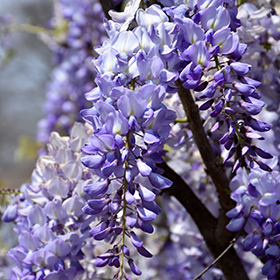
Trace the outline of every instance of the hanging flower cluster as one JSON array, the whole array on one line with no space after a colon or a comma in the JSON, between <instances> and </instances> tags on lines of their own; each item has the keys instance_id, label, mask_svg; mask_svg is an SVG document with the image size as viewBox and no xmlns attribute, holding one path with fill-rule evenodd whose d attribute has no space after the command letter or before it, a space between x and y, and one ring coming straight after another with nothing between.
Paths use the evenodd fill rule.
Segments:
<instances>
[{"instance_id":1,"label":"hanging flower cluster","mask_svg":"<svg viewBox=\"0 0 280 280\"><path fill-rule=\"evenodd\" d=\"M3 214L2 220L6 222L16 221L16 226L14 230L18 235L19 245L9 251L8 256L16 263L10 279L72 279L85 271L80 262L83 255L81 249L89 235L89 225L95 218L84 214L82 209L88 197L83 191L83 186L98 180L98 176L92 171L84 167L80 160L82 155L80 150L87 140L90 130L86 131L82 124L76 123L73 128L70 137L62 137L56 132L52 132L48 146L48 155L39 157L35 170L32 174L32 182L22 186L21 192Z\"/></svg>"},{"instance_id":2,"label":"hanging flower cluster","mask_svg":"<svg viewBox=\"0 0 280 280\"><path fill-rule=\"evenodd\" d=\"M155 163L162 162L161 152L170 130L170 123L174 121L176 117L173 112L165 108L161 102L165 94L164 87L148 84L141 87L137 92L121 86L113 88L108 98L104 101L100 100L95 103L93 108L83 111L84 118L93 126L94 132L88 144L82 148L82 152L87 155L82 160L85 166L93 169L100 177L99 182L84 186L84 191L92 197L83 209L86 214L93 215L99 214L103 217L102 222L90 231L95 240L114 240L115 245L106 253L99 256L96 266L112 265L120 269L117 278L125 274L123 261L125 256L132 271L137 275L142 274L129 256L129 252L125 244L125 238L129 238L140 254L146 257L153 256L143 247L143 243L134 233L133 228L137 227L148 233L153 233L153 228L150 223L161 211L159 207L154 200L161 189L171 186L172 182L158 173Z\"/></svg>"},{"instance_id":3,"label":"hanging flower cluster","mask_svg":"<svg viewBox=\"0 0 280 280\"><path fill-rule=\"evenodd\" d=\"M54 16L49 23L54 31L54 35L43 34L42 39L49 47L53 53L55 68L52 70L50 82L46 85L46 101L44 105L45 118L38 123L38 129L37 138L39 142L47 143L52 131L56 131L67 135L75 121L81 122L82 119L79 113L81 109L87 108L91 105L85 100L83 95L94 86L94 70L90 62L93 55L93 46L100 44L105 40L106 36L102 21L104 15L100 3L95 0L78 0L72 1L58 0L55 6Z\"/></svg>"},{"instance_id":4,"label":"hanging flower cluster","mask_svg":"<svg viewBox=\"0 0 280 280\"><path fill-rule=\"evenodd\" d=\"M280 51L279 44L280 34L279 30L280 26L280 18L272 6L259 5L250 3L245 3L240 6L238 16L242 24L242 26L237 30L241 41L247 44L248 48L247 52L243 55L243 61L252 65L253 71L249 72L250 77L259 81L263 84L259 87L259 91L265 98L267 105L267 110L272 111L277 111L279 107L279 79L277 78L279 74L279 55Z\"/></svg>"},{"instance_id":5,"label":"hanging flower cluster","mask_svg":"<svg viewBox=\"0 0 280 280\"><path fill-rule=\"evenodd\" d=\"M240 169L237 173L237 176L231 181L232 197L237 203L236 207L227 213L227 216L232 219L227 228L232 231L238 231L246 224L244 228L248 235L246 237L243 242L243 249L251 252L262 259L267 260L267 261L260 271L270 279L279 279L279 268L280 249L278 244L280 231L279 223L280 217L280 207L279 203L280 191L280 176L279 172L275 171L267 173L260 169L253 169L248 175L244 169Z\"/></svg>"},{"instance_id":6,"label":"hanging flower cluster","mask_svg":"<svg viewBox=\"0 0 280 280\"><path fill-rule=\"evenodd\" d=\"M233 3L229 2L224 3L217 1L209 3L204 3L197 4L198 11L194 10L195 12L188 11L189 15L192 19L184 17L186 10L177 8L170 8L168 13L181 28L184 35L184 39L181 44L180 54L179 58L187 64L181 72L180 77L184 87L188 89L193 89L198 100L208 100L200 105L200 110L209 110L209 117L217 120L211 128L211 132L216 140L225 147L228 152L224 159L224 163L233 157L239 150L241 155L235 163L233 170L241 166L244 161L244 156L251 164L256 163L265 170L271 170L259 157L268 158L272 156L251 144L253 139L264 139L258 132L264 132L270 130L270 125L255 119L254 116L260 113L265 103L260 100L261 95L255 91L262 84L245 76L251 71L251 65L239 61L245 52L247 47L244 43L239 43L239 37L235 32L240 23L236 18L237 10Z\"/></svg>"}]
</instances>

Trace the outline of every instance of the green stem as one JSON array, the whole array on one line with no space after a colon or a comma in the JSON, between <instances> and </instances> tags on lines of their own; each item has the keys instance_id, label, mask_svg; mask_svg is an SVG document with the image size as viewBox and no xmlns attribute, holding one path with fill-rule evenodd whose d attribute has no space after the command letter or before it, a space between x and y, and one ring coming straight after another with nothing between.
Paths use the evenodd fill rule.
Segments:
<instances>
[{"instance_id":1,"label":"green stem","mask_svg":"<svg viewBox=\"0 0 280 280\"><path fill-rule=\"evenodd\" d=\"M0 195L17 195L23 192L19 191L21 190L14 189L16 190L8 189L0 189Z\"/></svg>"},{"instance_id":2,"label":"green stem","mask_svg":"<svg viewBox=\"0 0 280 280\"><path fill-rule=\"evenodd\" d=\"M188 117L186 117L182 119L176 119L174 122L174 124L181 123L187 123L188 121Z\"/></svg>"},{"instance_id":3,"label":"green stem","mask_svg":"<svg viewBox=\"0 0 280 280\"><path fill-rule=\"evenodd\" d=\"M221 68L220 63L218 59L218 57L216 54L214 58L215 59L216 67L219 71Z\"/></svg>"},{"instance_id":4,"label":"green stem","mask_svg":"<svg viewBox=\"0 0 280 280\"><path fill-rule=\"evenodd\" d=\"M125 237L126 221L125 216L126 218L127 202L125 196L127 189L128 183L124 174L124 180L123 197L123 207L122 226L123 230L122 234L121 247L121 251L120 253L121 257L120 266L120 270L119 275L120 279L122 279L124 270L124 256L123 247L125 244ZM126 136L126 148L129 149L129 131L128 134ZM125 175L129 164L128 161L129 161L128 157L125 163L125 169L124 173Z\"/></svg>"},{"instance_id":5,"label":"green stem","mask_svg":"<svg viewBox=\"0 0 280 280\"><path fill-rule=\"evenodd\" d=\"M53 30L47 29L43 27L36 26L29 24L23 24L17 25L19 24L14 24L0 29L0 34L2 33L19 32L25 32L38 35L38 34L42 33L53 34L56 32Z\"/></svg>"},{"instance_id":6,"label":"green stem","mask_svg":"<svg viewBox=\"0 0 280 280\"><path fill-rule=\"evenodd\" d=\"M38 34L43 33L54 34L54 32L55 31L51 30L41 27L28 24L21 24L23 25L18 25L16 26L16 30L21 31L27 32L33 34Z\"/></svg>"}]
</instances>

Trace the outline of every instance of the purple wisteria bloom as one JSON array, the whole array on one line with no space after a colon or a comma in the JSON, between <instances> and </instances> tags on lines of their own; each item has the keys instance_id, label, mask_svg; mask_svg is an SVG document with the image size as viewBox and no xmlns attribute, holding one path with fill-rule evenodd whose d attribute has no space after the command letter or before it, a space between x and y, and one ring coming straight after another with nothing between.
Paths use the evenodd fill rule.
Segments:
<instances>
[{"instance_id":1,"label":"purple wisteria bloom","mask_svg":"<svg viewBox=\"0 0 280 280\"><path fill-rule=\"evenodd\" d=\"M232 219L227 228L232 231L238 231L244 227L244 228L248 235L246 237L243 242L243 247L245 251L250 251L257 256L261 258L267 258L267 261L261 270L262 274L266 275L270 279L277 279L279 276L279 265L280 249L278 244L279 238L279 228L280 209L279 205L280 189L279 181L280 177L279 172L275 171L268 173L259 168L260 169L252 169L249 174L243 169L238 170L237 174L231 182L231 188L233 191L230 197L237 202L237 206L226 214Z\"/></svg>"},{"instance_id":2,"label":"purple wisteria bloom","mask_svg":"<svg viewBox=\"0 0 280 280\"><path fill-rule=\"evenodd\" d=\"M159 207L154 201L160 190L170 187L172 182L158 173L154 162L162 162L160 152L171 128L169 124L175 120L175 116L173 112L164 107L161 102L165 93L164 87L148 84L135 91L122 87L117 87L111 91L110 96L105 102L100 100L94 104L95 113L93 117L99 120L99 125L92 135L88 144L81 150L87 155L81 159L85 166L93 169L100 177L99 181L85 186L84 191L92 197L83 209L85 213L92 215L99 214L102 218L101 223L89 232L95 240L121 240L107 254L98 256L97 266L113 265L117 268L121 267L117 275L125 275L123 264L123 257L125 253L121 245L125 244L125 235L129 236L138 253L146 257L153 256L143 247L143 243L134 233L133 228L137 227L148 233L153 233L153 228L150 223L161 211ZM133 273L139 275L140 271L132 260L128 258L128 263ZM82 112L85 120L92 124L92 117L89 109ZM123 214L118 218L117 213Z\"/></svg>"},{"instance_id":3,"label":"purple wisteria bloom","mask_svg":"<svg viewBox=\"0 0 280 280\"><path fill-rule=\"evenodd\" d=\"M59 0L55 7L56 10L53 17L50 21L51 28L58 31L54 35L43 34L43 40L49 47L53 53L54 61L54 68L51 74L51 79L46 88L46 101L43 108L45 115L44 119L40 120L38 124L38 129L37 138L40 142L47 143L52 131L56 131L67 135L75 121L81 122L82 119L79 113L81 109L90 107L90 103L84 98L84 93L90 90L94 85L93 79L94 75L94 69L91 64L93 46L102 44L106 37L105 30L103 26L103 13L101 5L95 0L86 1L82 0L66 1L68 0Z\"/></svg>"},{"instance_id":4,"label":"purple wisteria bloom","mask_svg":"<svg viewBox=\"0 0 280 280\"><path fill-rule=\"evenodd\" d=\"M78 123L73 126L70 137L62 137L56 132L52 132L48 146L48 155L39 157L35 170L32 174L32 182L22 186L21 192L7 209L2 217L3 221L8 222L15 221L16 225L14 229L18 236L19 245L9 251L8 256L14 261L15 265L10 279L58 279L70 280L83 273L86 269L86 257L81 260L82 250L89 235L89 225L94 219L84 213L82 209L88 197L83 191L83 186L98 181L98 176L93 172L82 165L80 149L85 143L91 130Z\"/></svg>"}]
</instances>

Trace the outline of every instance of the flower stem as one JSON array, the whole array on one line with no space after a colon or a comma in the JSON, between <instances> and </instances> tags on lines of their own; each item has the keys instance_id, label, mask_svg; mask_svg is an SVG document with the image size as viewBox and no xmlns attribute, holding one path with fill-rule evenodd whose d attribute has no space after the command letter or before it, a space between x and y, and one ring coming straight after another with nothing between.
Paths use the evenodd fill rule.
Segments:
<instances>
[{"instance_id":1,"label":"flower stem","mask_svg":"<svg viewBox=\"0 0 280 280\"><path fill-rule=\"evenodd\" d=\"M121 251L120 270L119 275L120 279L122 279L124 270L124 256L123 247L125 244L125 238L126 220L126 216L127 202L125 196L127 189L128 183L125 176L129 163L128 164L129 158L127 158L125 162L124 179L123 198L123 207L122 226L123 230L122 234L121 247ZM129 149L129 131L126 136L126 148Z\"/></svg>"}]
</instances>

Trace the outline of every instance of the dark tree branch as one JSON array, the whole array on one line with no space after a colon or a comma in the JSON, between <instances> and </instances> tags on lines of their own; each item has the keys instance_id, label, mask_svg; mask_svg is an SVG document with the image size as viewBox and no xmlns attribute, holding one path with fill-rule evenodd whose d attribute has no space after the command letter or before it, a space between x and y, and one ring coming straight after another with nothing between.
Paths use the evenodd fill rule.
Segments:
<instances>
[{"instance_id":1,"label":"dark tree branch","mask_svg":"<svg viewBox=\"0 0 280 280\"><path fill-rule=\"evenodd\" d=\"M192 96L191 91L184 88L180 80L175 83L178 88L178 93L190 125L191 130L195 141L199 150L204 163L211 178L216 188L219 195L219 200L221 208L218 219L215 235L216 241L219 241L216 245L221 253L228 245L233 238L234 234L226 229L226 225L229 223L230 219L225 215L228 211L235 207L235 202L230 198L229 189L229 180L225 173L214 152L211 146L206 134L200 117L200 113L198 108Z\"/></svg>"},{"instance_id":2,"label":"dark tree branch","mask_svg":"<svg viewBox=\"0 0 280 280\"><path fill-rule=\"evenodd\" d=\"M101 5L106 18L108 19L112 19L111 18L108 13L111 10L115 10L116 8L112 0L100 0L100 3Z\"/></svg>"},{"instance_id":3,"label":"dark tree branch","mask_svg":"<svg viewBox=\"0 0 280 280\"><path fill-rule=\"evenodd\" d=\"M198 107L195 103L190 90L185 89L179 80L175 83L178 88L178 93L182 103L185 112L188 119L191 130L193 134L194 139L200 152L202 158L209 174L216 188L219 195L219 199L222 209L226 212L235 207L235 203L231 199L228 191L229 187L229 180L225 173L214 152L210 144L202 124Z\"/></svg>"},{"instance_id":4,"label":"dark tree branch","mask_svg":"<svg viewBox=\"0 0 280 280\"><path fill-rule=\"evenodd\" d=\"M228 246L215 260L205 269L196 277L192 280L197 280L199 279L212 267L225 255L227 251L232 248L242 233L246 224L247 224L249 217L251 213L251 211L253 207L251 206L250 210L246 218L246 220L243 227L238 233L234 239L232 240Z\"/></svg>"},{"instance_id":5,"label":"dark tree branch","mask_svg":"<svg viewBox=\"0 0 280 280\"><path fill-rule=\"evenodd\" d=\"M223 236L217 235L219 220L214 217L196 196L186 182L172 169L165 163L163 163L157 166L164 169L164 176L173 181L173 185L168 189L164 190L170 195L173 195L185 208L192 217L203 237L207 246L214 258L218 258L222 253L223 255L219 259L217 265L222 271L227 280L237 280L235 279L249 280L248 276L239 258L231 244L234 237L232 233L229 235L227 234Z\"/></svg>"},{"instance_id":6,"label":"dark tree branch","mask_svg":"<svg viewBox=\"0 0 280 280\"><path fill-rule=\"evenodd\" d=\"M201 233L205 238L210 239L215 235L215 231L217 226L217 220L209 211L200 200L194 193L187 183L183 180L181 176L179 175L171 168L164 162L164 163L156 165L164 170L164 176L170 179L174 183L171 187L165 190L166 193L175 197L184 207L187 211L192 217L198 228Z\"/></svg>"},{"instance_id":7,"label":"dark tree branch","mask_svg":"<svg viewBox=\"0 0 280 280\"><path fill-rule=\"evenodd\" d=\"M216 258L226 249L234 237L234 233L227 230L225 226L229 223L229 219L226 215L226 212L235 207L234 201L230 199L229 190L229 181L211 146L204 129L201 120L199 110L192 96L191 91L184 88L180 80L175 83L178 88L178 93L188 120L195 141L208 172L216 188L219 195L219 200L221 208L218 219L214 222L212 219L213 227L206 222L204 226L209 230L209 233L205 233L205 229L203 230L203 226L199 220L195 216L194 220L199 228L212 255ZM221 269L228 280L241 279L249 279L247 274L243 267L240 259L232 246L220 260L218 265ZM181 201L183 200L179 197L190 195L178 190L179 187L173 186L179 194L178 196L174 191L173 195ZM188 208L193 208L193 205L185 209L193 216L195 211ZM204 220L203 215L210 219L204 210L201 214L200 219ZM175 178L172 178L173 183ZM179 185L182 186L182 181Z\"/></svg>"}]
</instances>

